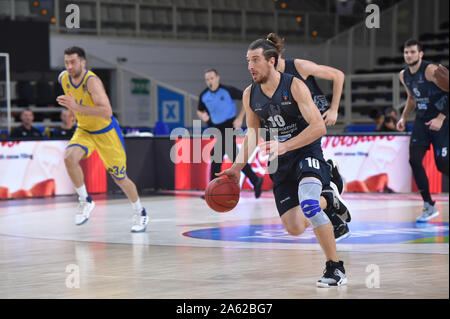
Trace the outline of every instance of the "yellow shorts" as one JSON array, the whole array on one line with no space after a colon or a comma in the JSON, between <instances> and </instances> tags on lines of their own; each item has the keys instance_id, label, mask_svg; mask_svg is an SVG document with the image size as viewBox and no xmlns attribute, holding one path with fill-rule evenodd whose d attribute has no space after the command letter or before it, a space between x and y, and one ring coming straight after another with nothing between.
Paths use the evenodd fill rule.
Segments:
<instances>
[{"instance_id":1,"label":"yellow shorts","mask_svg":"<svg viewBox=\"0 0 450 319\"><path fill-rule=\"evenodd\" d=\"M101 130L93 132L88 131L79 127L76 130L67 147L78 146L84 149L86 152L85 158L89 157L95 149L97 151L107 170L115 179L124 179L126 176L126 155L123 137L118 123L115 118L112 118L111 124L107 127Z\"/></svg>"}]
</instances>

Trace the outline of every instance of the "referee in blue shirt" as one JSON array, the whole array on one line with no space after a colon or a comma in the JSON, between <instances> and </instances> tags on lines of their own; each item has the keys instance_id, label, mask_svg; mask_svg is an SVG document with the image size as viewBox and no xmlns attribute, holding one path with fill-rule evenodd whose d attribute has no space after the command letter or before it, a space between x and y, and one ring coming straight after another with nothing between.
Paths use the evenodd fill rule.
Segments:
<instances>
[{"instance_id":1,"label":"referee in blue shirt","mask_svg":"<svg viewBox=\"0 0 450 319\"><path fill-rule=\"evenodd\" d=\"M232 155L227 152L225 137L225 128L232 128L237 129L242 126L243 118L245 114L244 107L236 118L236 105L234 100L242 100L242 91L233 87L220 84L220 77L215 69L209 69L205 71L205 81L208 87L200 94L197 113L198 117L203 121L208 123L208 125L219 129L222 137L221 149L215 145L211 152L212 159L210 180L216 178L215 174L221 171L222 160L219 162L214 161L214 153L220 151L222 155L227 154L230 159L234 162L238 153L235 136L233 134L233 142ZM256 199L260 197L263 178L257 176L252 170L250 165L246 164L243 171L253 185Z\"/></svg>"}]
</instances>

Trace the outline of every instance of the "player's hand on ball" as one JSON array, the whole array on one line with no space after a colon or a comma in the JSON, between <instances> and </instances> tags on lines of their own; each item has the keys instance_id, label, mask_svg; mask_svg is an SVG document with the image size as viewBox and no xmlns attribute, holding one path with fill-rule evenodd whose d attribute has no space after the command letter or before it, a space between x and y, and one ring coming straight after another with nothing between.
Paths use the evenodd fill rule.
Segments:
<instances>
[{"instance_id":1,"label":"player's hand on ball","mask_svg":"<svg viewBox=\"0 0 450 319\"><path fill-rule=\"evenodd\" d=\"M224 175L231 179L231 180L237 184L239 184L240 176L240 170L235 169L232 167L230 168L225 170L215 174L217 175L215 176L224 176Z\"/></svg>"},{"instance_id":2,"label":"player's hand on ball","mask_svg":"<svg viewBox=\"0 0 450 319\"><path fill-rule=\"evenodd\" d=\"M322 116L325 122L325 125L328 126L332 126L336 124L338 114L337 110L332 109L328 109Z\"/></svg>"},{"instance_id":3,"label":"player's hand on ball","mask_svg":"<svg viewBox=\"0 0 450 319\"><path fill-rule=\"evenodd\" d=\"M269 156L269 161L273 160L278 156L282 155L287 152L287 150L284 144L277 141L267 141L260 144L259 144L261 155L266 156L270 155Z\"/></svg>"},{"instance_id":4,"label":"player's hand on ball","mask_svg":"<svg viewBox=\"0 0 450 319\"><path fill-rule=\"evenodd\" d=\"M58 99L56 99L59 104L69 109L73 109L77 104L72 94L69 91L68 95L61 95L56 98Z\"/></svg>"}]
</instances>

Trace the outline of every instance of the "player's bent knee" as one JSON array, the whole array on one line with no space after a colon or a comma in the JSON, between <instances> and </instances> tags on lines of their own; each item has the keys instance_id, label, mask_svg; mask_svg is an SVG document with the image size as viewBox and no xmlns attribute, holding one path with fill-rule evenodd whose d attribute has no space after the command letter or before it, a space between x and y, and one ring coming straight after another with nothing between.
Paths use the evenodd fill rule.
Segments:
<instances>
[{"instance_id":1,"label":"player's bent knee","mask_svg":"<svg viewBox=\"0 0 450 319\"><path fill-rule=\"evenodd\" d=\"M301 225L297 225L295 226L291 226L285 227L288 233L293 236L298 236L302 234L305 230L305 227L299 226Z\"/></svg>"},{"instance_id":2,"label":"player's bent knee","mask_svg":"<svg viewBox=\"0 0 450 319\"><path fill-rule=\"evenodd\" d=\"M76 165L78 164L80 160L71 152L66 152L64 155L64 161L66 165L67 166L71 167Z\"/></svg>"},{"instance_id":3,"label":"player's bent knee","mask_svg":"<svg viewBox=\"0 0 450 319\"><path fill-rule=\"evenodd\" d=\"M312 179L303 179L300 183L298 188L299 202L303 213L308 219L314 229L330 222L329 218L325 213L320 206L320 196L322 189L322 184L318 180Z\"/></svg>"}]
</instances>

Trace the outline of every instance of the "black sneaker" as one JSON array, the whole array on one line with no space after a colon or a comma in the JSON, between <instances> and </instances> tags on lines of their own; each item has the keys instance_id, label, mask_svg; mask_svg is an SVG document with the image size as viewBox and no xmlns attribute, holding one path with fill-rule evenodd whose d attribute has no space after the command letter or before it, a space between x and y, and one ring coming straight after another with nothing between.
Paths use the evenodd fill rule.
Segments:
<instances>
[{"instance_id":1,"label":"black sneaker","mask_svg":"<svg viewBox=\"0 0 450 319\"><path fill-rule=\"evenodd\" d=\"M329 187L325 187L321 194L326 200L327 204L327 210L332 207L332 211L338 215L343 221L347 222L351 222L351 216L346 204L338 192L336 185L331 182Z\"/></svg>"},{"instance_id":2,"label":"black sneaker","mask_svg":"<svg viewBox=\"0 0 450 319\"><path fill-rule=\"evenodd\" d=\"M334 227L334 230L335 242L337 242L350 236L350 233L348 225L345 223L341 223L343 224L336 226L338 227Z\"/></svg>"},{"instance_id":3,"label":"black sneaker","mask_svg":"<svg viewBox=\"0 0 450 319\"><path fill-rule=\"evenodd\" d=\"M318 287L325 288L341 286L347 284L347 279L345 274L345 270L343 266L343 261L335 262L331 261L326 261L326 267L324 271L323 277L316 283Z\"/></svg>"},{"instance_id":4,"label":"black sneaker","mask_svg":"<svg viewBox=\"0 0 450 319\"><path fill-rule=\"evenodd\" d=\"M262 190L263 179L262 177L258 177L258 181L256 182L254 186L255 198L259 198L261 196Z\"/></svg>"},{"instance_id":5,"label":"black sneaker","mask_svg":"<svg viewBox=\"0 0 450 319\"><path fill-rule=\"evenodd\" d=\"M334 160L331 159L327 160L327 162L330 167L331 179L331 180L337 187L340 195L341 194L342 194L344 190L345 183L339 171L337 162Z\"/></svg>"}]
</instances>

